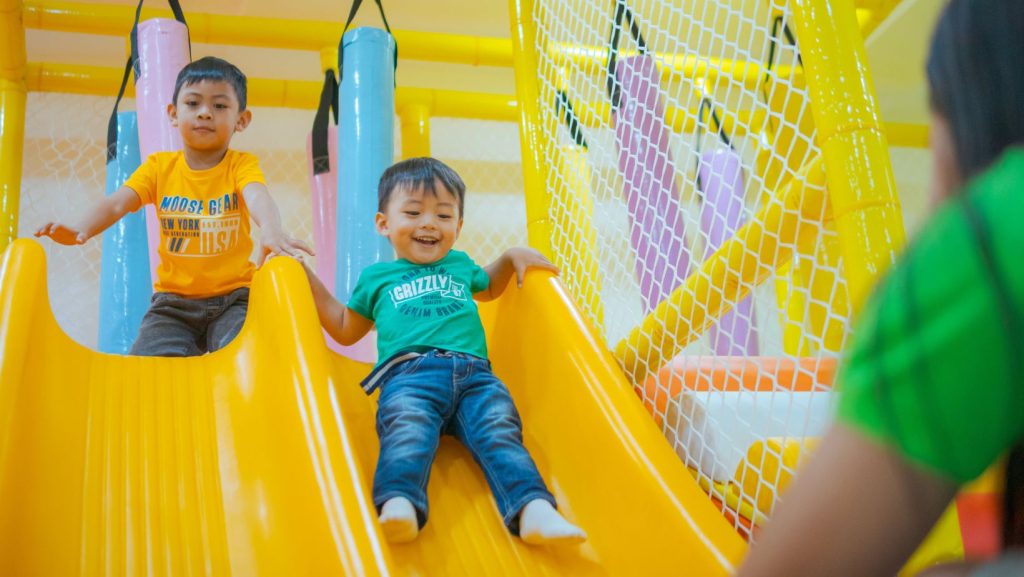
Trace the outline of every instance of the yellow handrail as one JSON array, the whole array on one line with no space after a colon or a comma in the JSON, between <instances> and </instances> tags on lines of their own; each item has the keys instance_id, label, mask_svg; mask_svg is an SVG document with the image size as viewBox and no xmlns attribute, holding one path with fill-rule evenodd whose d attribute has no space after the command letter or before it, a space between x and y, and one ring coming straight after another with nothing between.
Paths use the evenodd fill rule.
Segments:
<instances>
[{"instance_id":1,"label":"yellow handrail","mask_svg":"<svg viewBox=\"0 0 1024 577\"><path fill-rule=\"evenodd\" d=\"M22 0L0 0L0 254L4 251L9 243L17 236L22 168L27 89L25 80L26 66L25 36L22 21Z\"/></svg>"},{"instance_id":2,"label":"yellow handrail","mask_svg":"<svg viewBox=\"0 0 1024 577\"><path fill-rule=\"evenodd\" d=\"M430 129L430 120L431 110L426 103L416 102L402 107L398 109L400 121L402 159L431 156Z\"/></svg>"},{"instance_id":3,"label":"yellow handrail","mask_svg":"<svg viewBox=\"0 0 1024 577\"><path fill-rule=\"evenodd\" d=\"M548 174L549 168L545 153L549 135L544 129L540 115L540 93L538 85L538 62L536 44L536 31L533 13L534 0L509 0L510 20L517 99L521 104L519 111L520 144L524 179L528 240L529 244L550 259L554 258L551 242L553 230L550 215L551 196L548 190Z\"/></svg>"}]
</instances>

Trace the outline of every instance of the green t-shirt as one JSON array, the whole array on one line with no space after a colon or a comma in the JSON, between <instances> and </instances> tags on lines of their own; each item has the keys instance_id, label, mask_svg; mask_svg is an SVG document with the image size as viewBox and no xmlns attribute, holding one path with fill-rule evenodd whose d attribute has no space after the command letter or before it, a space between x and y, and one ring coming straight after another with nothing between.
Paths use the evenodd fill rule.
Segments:
<instances>
[{"instance_id":1,"label":"green t-shirt","mask_svg":"<svg viewBox=\"0 0 1024 577\"><path fill-rule=\"evenodd\" d=\"M898 449L910 459L961 484L972 480L1024 436L1024 353L1020 311L1024 306L1024 150L1011 150L967 187L963 197L950 201L933 218L877 290L859 322L847 360L837 380L843 393L839 408L839 419Z\"/></svg>"},{"instance_id":2,"label":"green t-shirt","mask_svg":"<svg viewBox=\"0 0 1024 577\"><path fill-rule=\"evenodd\" d=\"M462 251L451 250L445 257L431 264L420 265L401 259L391 262L374 264L363 270L347 306L376 324L379 365L399 352L439 349L465 353L487 358L486 340L473 294L489 287L488 274Z\"/></svg>"}]
</instances>

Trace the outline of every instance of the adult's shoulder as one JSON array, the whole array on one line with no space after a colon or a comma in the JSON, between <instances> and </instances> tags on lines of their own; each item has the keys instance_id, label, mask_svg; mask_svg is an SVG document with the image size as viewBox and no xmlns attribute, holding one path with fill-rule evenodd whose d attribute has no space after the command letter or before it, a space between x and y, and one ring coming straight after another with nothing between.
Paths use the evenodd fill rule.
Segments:
<instances>
[{"instance_id":1,"label":"adult's shoulder","mask_svg":"<svg viewBox=\"0 0 1024 577\"><path fill-rule=\"evenodd\" d=\"M994 276L1005 285L1005 289L1020 310L1024 310L1024 267L1019 267L1020 255L1024 250L1024 148L1011 148L984 173L968 185L963 211L973 211L964 213L964 219L968 222L976 243L987 242L994 268Z\"/></svg>"}]
</instances>

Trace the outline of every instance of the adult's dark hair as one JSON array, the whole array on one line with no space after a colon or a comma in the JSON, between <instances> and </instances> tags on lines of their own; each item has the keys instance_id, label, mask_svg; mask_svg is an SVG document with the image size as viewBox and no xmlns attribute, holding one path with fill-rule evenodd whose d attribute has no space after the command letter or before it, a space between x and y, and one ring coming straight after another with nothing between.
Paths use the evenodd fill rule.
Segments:
<instances>
[{"instance_id":1,"label":"adult's dark hair","mask_svg":"<svg viewBox=\"0 0 1024 577\"><path fill-rule=\"evenodd\" d=\"M247 102L247 78L238 67L220 58L208 56L192 62L182 68L177 77L173 94L172 103L176 104L180 90L184 87L190 86L205 81L222 81L232 85L239 103L239 111L245 111Z\"/></svg>"},{"instance_id":2,"label":"adult's dark hair","mask_svg":"<svg viewBox=\"0 0 1024 577\"><path fill-rule=\"evenodd\" d=\"M926 68L932 109L948 121L954 142L957 167L964 182L981 173L1009 147L1024 143L1024 3L1020 0L952 0L941 15L933 36Z\"/></svg>"},{"instance_id":3,"label":"adult's dark hair","mask_svg":"<svg viewBox=\"0 0 1024 577\"><path fill-rule=\"evenodd\" d=\"M429 157L418 157L401 161L386 169L379 182L378 191L378 211L384 213L393 192L397 189L401 188L409 190L423 190L437 197L436 183L440 182L457 200L460 219L464 214L464 202L466 187L460 176L451 168L439 160Z\"/></svg>"}]
</instances>

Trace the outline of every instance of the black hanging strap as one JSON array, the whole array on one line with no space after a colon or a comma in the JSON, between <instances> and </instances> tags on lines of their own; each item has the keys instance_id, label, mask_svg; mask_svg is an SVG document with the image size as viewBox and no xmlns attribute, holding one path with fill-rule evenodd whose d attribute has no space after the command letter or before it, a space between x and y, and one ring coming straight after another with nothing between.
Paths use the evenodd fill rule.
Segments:
<instances>
[{"instance_id":1,"label":"black hanging strap","mask_svg":"<svg viewBox=\"0 0 1024 577\"><path fill-rule=\"evenodd\" d=\"M798 62L802 67L802 56L800 55L798 43L788 24L784 21L784 16L780 14L773 19L771 34L769 41L769 50L766 62L765 71L761 84L761 91L766 104L769 99L768 84L770 76L775 64L776 56L776 49L779 43L784 39L787 44L797 48L797 56ZM768 120L769 125L774 131L774 122L769 115ZM781 30L782 38L780 38L780 28Z\"/></svg>"},{"instance_id":2,"label":"black hanging strap","mask_svg":"<svg viewBox=\"0 0 1024 577\"><path fill-rule=\"evenodd\" d=\"M119 104L123 97L127 84L130 71L134 70L134 77L137 82L140 72L138 49L138 26L141 16L141 12L144 0L140 0L136 8L135 17L130 34L130 51L125 70L112 113L108 123L106 155L106 162L108 163L117 157L117 115ZM176 20L185 25L188 31L188 26L178 0L167 0ZM189 51L191 48L189 39Z\"/></svg>"},{"instance_id":3,"label":"black hanging strap","mask_svg":"<svg viewBox=\"0 0 1024 577\"><path fill-rule=\"evenodd\" d=\"M333 112L333 122L336 126L338 122L338 83L331 68L325 72L325 77L318 108L313 123L311 141L311 147L314 176L325 173L330 171L328 131L331 114Z\"/></svg>"},{"instance_id":4,"label":"black hanging strap","mask_svg":"<svg viewBox=\"0 0 1024 577\"><path fill-rule=\"evenodd\" d=\"M338 82L340 86L343 76L343 49L344 37L362 4L363 0L353 0L349 15L339 41L338 50ZM393 38L394 36L387 21L381 1L382 0L374 0L377 5L386 30ZM398 56L398 46L395 42L394 65L395 70L397 70Z\"/></svg>"},{"instance_id":5,"label":"black hanging strap","mask_svg":"<svg viewBox=\"0 0 1024 577\"><path fill-rule=\"evenodd\" d=\"M575 112L567 92L563 90L559 90L556 95L556 113L561 116L570 135L576 145L581 147L587 150L588 146L579 117Z\"/></svg>"},{"instance_id":6,"label":"black hanging strap","mask_svg":"<svg viewBox=\"0 0 1024 577\"><path fill-rule=\"evenodd\" d=\"M133 67L133 62L130 56L126 63L123 77L110 118L108 122L106 146L106 163L108 164L117 157L117 113L120 102L124 94L128 79Z\"/></svg>"},{"instance_id":7,"label":"black hanging strap","mask_svg":"<svg viewBox=\"0 0 1024 577\"><path fill-rule=\"evenodd\" d=\"M778 15L773 20L769 49L769 53L767 61L766 69L770 72L774 64L776 46L780 39L779 37L780 27L785 40L789 46L799 47L797 41L788 24L784 22L784 15ZM797 57L798 63L802 65L802 58L798 51Z\"/></svg>"},{"instance_id":8,"label":"black hanging strap","mask_svg":"<svg viewBox=\"0 0 1024 577\"><path fill-rule=\"evenodd\" d=\"M732 148L731 139L725 130L723 124L723 120L716 110L712 100L706 96L702 98L698 108L696 121L698 126L695 132L695 146L696 156L695 165L697 190L702 193L705 188L700 175L701 155L701 140L704 126L708 123L705 119L705 110L710 116L710 121L714 124L718 137L725 146Z\"/></svg>"},{"instance_id":9,"label":"black hanging strap","mask_svg":"<svg viewBox=\"0 0 1024 577\"><path fill-rule=\"evenodd\" d=\"M722 119L717 112L713 103L710 98L705 96L701 101L697 114L697 118L698 124L706 123L705 116L705 109L710 113L710 119L714 124L718 135L723 144L731 148L732 147L731 140L724 128Z\"/></svg>"},{"instance_id":10,"label":"black hanging strap","mask_svg":"<svg viewBox=\"0 0 1024 577\"><path fill-rule=\"evenodd\" d=\"M638 46L639 53L647 55L648 51L646 42L643 37L633 12L628 6L625 0L615 0L616 4L615 15L611 27L609 40L606 78L607 92L611 101L613 109L619 106L621 95L621 87L615 77L615 69L618 56L618 49L623 22L629 23L630 34Z\"/></svg>"}]
</instances>

